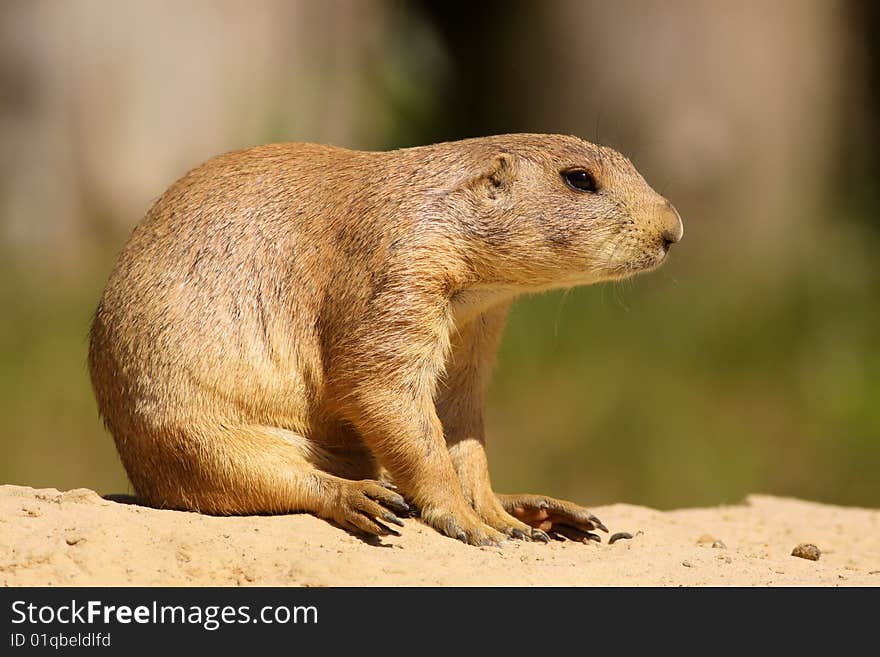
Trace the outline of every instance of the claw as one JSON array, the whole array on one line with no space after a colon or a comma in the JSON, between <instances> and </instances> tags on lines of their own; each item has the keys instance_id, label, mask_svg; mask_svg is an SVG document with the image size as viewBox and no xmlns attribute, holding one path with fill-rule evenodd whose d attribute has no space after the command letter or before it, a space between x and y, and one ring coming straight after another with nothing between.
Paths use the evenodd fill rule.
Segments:
<instances>
[{"instance_id":1,"label":"claw","mask_svg":"<svg viewBox=\"0 0 880 657\"><path fill-rule=\"evenodd\" d=\"M532 529L530 536L530 539L545 543L549 543L550 539L547 533L541 530L537 529Z\"/></svg>"},{"instance_id":2,"label":"claw","mask_svg":"<svg viewBox=\"0 0 880 657\"><path fill-rule=\"evenodd\" d=\"M409 506L402 497L398 496L389 500L382 501L383 504L388 507L397 514L402 515L409 515L410 510Z\"/></svg>"},{"instance_id":3,"label":"claw","mask_svg":"<svg viewBox=\"0 0 880 657\"><path fill-rule=\"evenodd\" d=\"M607 527L593 514L589 514L590 521L596 528L601 530L607 533L608 531Z\"/></svg>"},{"instance_id":4,"label":"claw","mask_svg":"<svg viewBox=\"0 0 880 657\"><path fill-rule=\"evenodd\" d=\"M510 533L510 534L513 538L520 539L525 539L525 535L521 530L514 528Z\"/></svg>"},{"instance_id":5,"label":"claw","mask_svg":"<svg viewBox=\"0 0 880 657\"><path fill-rule=\"evenodd\" d=\"M395 530L385 525L378 520L374 519L371 521L381 528L383 532L390 535L399 537L401 534Z\"/></svg>"},{"instance_id":6,"label":"claw","mask_svg":"<svg viewBox=\"0 0 880 657\"><path fill-rule=\"evenodd\" d=\"M381 518L386 521L401 527L404 527L404 523L398 518L394 515L390 513L384 513Z\"/></svg>"}]
</instances>

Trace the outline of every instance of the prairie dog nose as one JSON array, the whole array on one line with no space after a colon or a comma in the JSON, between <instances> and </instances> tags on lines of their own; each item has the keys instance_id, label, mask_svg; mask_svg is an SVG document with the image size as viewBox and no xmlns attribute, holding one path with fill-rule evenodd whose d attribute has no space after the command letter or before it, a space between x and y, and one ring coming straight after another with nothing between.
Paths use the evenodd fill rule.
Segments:
<instances>
[{"instance_id":1,"label":"prairie dog nose","mask_svg":"<svg viewBox=\"0 0 880 657\"><path fill-rule=\"evenodd\" d=\"M683 223L680 216L675 208L668 200L664 200L660 205L658 212L661 229L661 237L664 243L664 247L668 249L673 244L681 240L683 236Z\"/></svg>"}]
</instances>

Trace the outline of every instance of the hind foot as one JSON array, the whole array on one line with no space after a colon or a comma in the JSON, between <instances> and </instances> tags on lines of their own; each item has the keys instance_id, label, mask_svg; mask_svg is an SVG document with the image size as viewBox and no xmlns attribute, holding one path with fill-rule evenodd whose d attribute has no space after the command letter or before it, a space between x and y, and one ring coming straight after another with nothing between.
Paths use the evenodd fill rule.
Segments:
<instances>
[{"instance_id":1,"label":"hind foot","mask_svg":"<svg viewBox=\"0 0 880 657\"><path fill-rule=\"evenodd\" d=\"M403 497L393 490L390 484L370 480L354 481L334 478L333 482L338 488L331 497L331 501L325 508L320 515L337 523L345 529L361 535L373 536L400 535L397 531L386 525L385 522L402 527L403 523L399 516L408 517L410 509Z\"/></svg>"}]
</instances>

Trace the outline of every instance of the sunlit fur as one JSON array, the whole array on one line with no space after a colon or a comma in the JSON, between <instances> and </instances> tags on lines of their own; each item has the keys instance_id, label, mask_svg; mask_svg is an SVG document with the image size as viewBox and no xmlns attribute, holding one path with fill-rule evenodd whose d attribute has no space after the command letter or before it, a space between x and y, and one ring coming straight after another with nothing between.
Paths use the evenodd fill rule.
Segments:
<instances>
[{"instance_id":1,"label":"sunlit fur","mask_svg":"<svg viewBox=\"0 0 880 657\"><path fill-rule=\"evenodd\" d=\"M505 512L491 490L484 448L482 397L510 299L521 293L621 278L659 265L666 253L663 243L681 238L679 216L619 153L569 136L506 135L380 153L360 152L310 144L276 144L229 153L202 164L171 186L135 228L110 277L91 329L89 365L98 406L137 494L149 504L220 514L311 512L350 527L359 490L383 468L433 527L476 544L524 525ZM600 186L596 194L577 191L565 184L560 171L574 167L589 168Z\"/></svg>"}]
</instances>

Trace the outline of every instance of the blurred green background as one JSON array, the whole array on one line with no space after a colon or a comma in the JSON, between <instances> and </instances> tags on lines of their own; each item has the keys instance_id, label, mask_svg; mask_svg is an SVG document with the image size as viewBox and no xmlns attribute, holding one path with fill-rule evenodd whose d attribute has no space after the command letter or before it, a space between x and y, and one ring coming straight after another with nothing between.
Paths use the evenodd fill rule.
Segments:
<instances>
[{"instance_id":1,"label":"blurred green background","mask_svg":"<svg viewBox=\"0 0 880 657\"><path fill-rule=\"evenodd\" d=\"M663 508L727 503L756 491L852 505L880 506L880 66L878 4L787 0L775 2L642 1L454 2L305 1L136 2L35 0L0 4L0 308L1 483L119 492L131 489L98 418L85 367L88 324L116 254L153 199L190 167L219 152L270 141L315 141L357 148L383 149L502 132L561 132L608 144L629 155L651 184L675 203L685 221L685 236L661 271L629 281L522 299L512 314L488 400L488 428L493 479L498 490L548 493L594 505L623 501Z\"/></svg>"}]
</instances>

